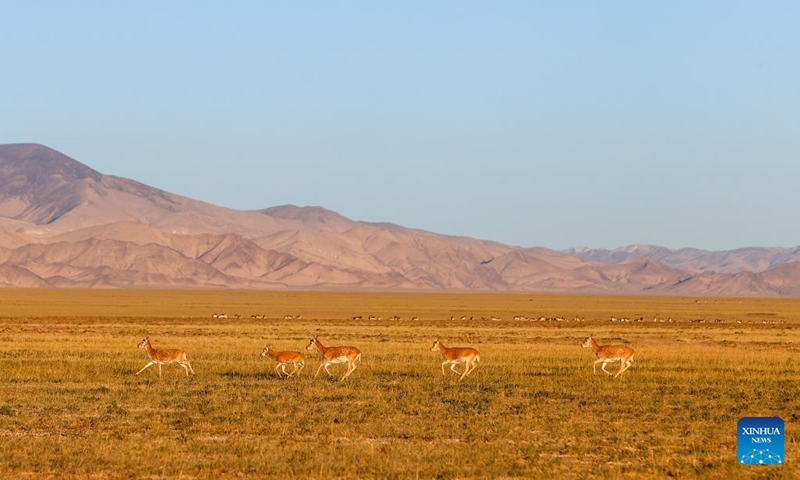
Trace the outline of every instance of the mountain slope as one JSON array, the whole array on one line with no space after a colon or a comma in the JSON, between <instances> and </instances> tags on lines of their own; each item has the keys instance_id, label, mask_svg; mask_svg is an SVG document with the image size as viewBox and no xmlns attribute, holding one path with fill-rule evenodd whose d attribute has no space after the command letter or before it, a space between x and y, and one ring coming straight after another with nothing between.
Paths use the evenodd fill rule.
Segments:
<instances>
[{"instance_id":1,"label":"mountain slope","mask_svg":"<svg viewBox=\"0 0 800 480\"><path fill-rule=\"evenodd\" d=\"M259 210L238 211L179 196L130 180L103 174L45 146L33 144L0 145L0 286L117 288L130 287L279 289L284 288L455 290L526 292L571 292L697 295L800 295L800 249L745 249L729 252L710 252L694 249L673 250L649 245L613 250L574 249L563 253L543 248L521 248L465 237L448 236L387 223L358 222L321 207L278 206Z\"/></svg>"},{"instance_id":2,"label":"mountain slope","mask_svg":"<svg viewBox=\"0 0 800 480\"><path fill-rule=\"evenodd\" d=\"M735 273L743 271L756 272L764 272L778 265L791 262L800 261L800 247L787 248L779 247L750 247L727 251L709 251L691 248L686 248L675 250L653 245L632 245L612 250L602 249L576 248L565 250L563 253L591 261L612 264L622 264L646 257L651 258L670 266L689 272L698 272L709 271L729 273Z\"/></svg>"},{"instance_id":3,"label":"mountain slope","mask_svg":"<svg viewBox=\"0 0 800 480\"><path fill-rule=\"evenodd\" d=\"M47 237L93 226L124 222L143 223L165 231L184 234L245 232L249 234L257 234L267 231L277 231L293 223L254 212L245 212L224 208L172 194L128 179L101 174L58 152L44 146L32 144L0 145L0 217L5 217L6 223L0 225L12 225L14 231L38 237Z\"/></svg>"}]
</instances>

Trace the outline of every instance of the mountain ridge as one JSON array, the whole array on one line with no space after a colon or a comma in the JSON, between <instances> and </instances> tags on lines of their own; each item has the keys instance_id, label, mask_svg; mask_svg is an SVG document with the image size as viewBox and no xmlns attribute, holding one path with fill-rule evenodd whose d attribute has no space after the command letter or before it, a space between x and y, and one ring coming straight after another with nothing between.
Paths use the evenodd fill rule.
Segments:
<instances>
[{"instance_id":1,"label":"mountain ridge","mask_svg":"<svg viewBox=\"0 0 800 480\"><path fill-rule=\"evenodd\" d=\"M0 145L0 285L9 287L156 288L321 289L578 293L756 296L800 296L800 247L773 249L746 248L728 252L713 252L697 249L672 250L654 245L636 245L613 250L578 248L560 251L537 247L526 248L460 236L444 235L385 222L376 223L357 221L320 206L281 205L255 210L236 210L177 195L132 180L101 173L49 147L35 144Z\"/></svg>"},{"instance_id":2,"label":"mountain ridge","mask_svg":"<svg viewBox=\"0 0 800 480\"><path fill-rule=\"evenodd\" d=\"M792 247L746 247L724 251L712 251L694 248L669 249L663 246L634 244L614 249L594 249L583 247L561 250L566 254L587 260L610 264L623 264L644 257L653 258L673 267L695 273L710 271L729 273L736 273L742 271L763 272L781 264L800 261L800 246Z\"/></svg>"}]
</instances>

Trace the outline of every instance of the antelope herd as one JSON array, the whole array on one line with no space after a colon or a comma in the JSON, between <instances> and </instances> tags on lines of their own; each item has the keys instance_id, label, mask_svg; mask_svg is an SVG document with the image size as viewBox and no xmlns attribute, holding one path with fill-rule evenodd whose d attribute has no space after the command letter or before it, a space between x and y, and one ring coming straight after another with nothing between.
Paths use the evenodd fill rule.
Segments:
<instances>
[{"instance_id":1,"label":"antelope herd","mask_svg":"<svg viewBox=\"0 0 800 480\"><path fill-rule=\"evenodd\" d=\"M361 352L358 348L350 346L325 347L315 334L306 346L306 350L318 350L322 357L322 361L316 371L315 378L323 368L330 377L334 376L327 367L333 365L347 363L347 370L338 381L343 381L356 370L357 362L361 360ZM477 349L470 347L447 347L437 338L429 350L441 353L443 360L441 364L442 375L446 375L445 368L448 364L451 370L459 376L458 382L462 380L476 369L481 357ZM634 356L634 350L624 345L610 345L600 346L591 334L580 345L585 348L591 348L597 358L593 365L593 374L596 374L596 364L602 363L601 368L606 374L613 375L605 369L606 364L617 361L621 362L620 370L616 373L615 378L630 367ZM159 377L162 377L162 364L176 363L184 369L187 375L195 373L184 350L176 349L156 349L152 347L148 335L137 346L146 351L150 361L134 375L139 374L156 363L159 367ZM305 355L295 351L277 351L269 344L261 353L261 357L270 357L276 361L275 370L279 378L298 376L305 366ZM460 364L464 364L464 372L459 372L455 367ZM290 374L285 368L289 363L294 367Z\"/></svg>"},{"instance_id":2,"label":"antelope herd","mask_svg":"<svg viewBox=\"0 0 800 480\"><path fill-rule=\"evenodd\" d=\"M635 350L623 345L599 345L592 334L582 342L581 347L592 349L597 359L593 364L593 374L596 374L596 365L600 362L602 371L617 378L631 366ZM338 381L343 381L355 371L361 358L360 350L351 346L335 347L325 347L315 335L306 346L306 350L316 350L322 355L322 361L315 373L315 378L323 368L329 376L333 376L329 369L330 365L347 364L347 369ZM446 365L459 376L459 382L474 371L481 358L477 350L470 347L446 347L437 338L430 350L441 353L443 360L441 367L444 376ZM148 336L139 345L147 354L150 360L136 375L153 365L159 365L159 377L164 364L176 363L184 369L187 376L194 373L185 351L174 349L154 349L150 343ZM305 354L293 351L276 351L270 344L262 352L261 357L272 357L276 362L275 370L280 378L298 376L305 365ZM606 321L624 323L634 322L675 323L681 321L692 323L709 323L724 324L727 320L718 318L709 321L704 318L684 320L677 320L655 316L650 320L645 320L642 314L632 318L613 316L592 321L599 322ZM513 322L583 322L587 320L583 317L570 318L561 316L553 317L517 315L513 317ZM501 317L454 315L449 320L473 321L477 320L502 321ZM620 361L620 369L614 374L606 370L606 364ZM302 315L284 315L283 320L302 320ZM213 313L211 318L220 319L230 318L224 313ZM784 323L784 320L765 319L758 323ZM265 314L252 314L250 319L269 319ZM365 317L371 321L381 321L384 317L369 315ZM385 318L391 321L399 321L403 318L397 314ZM364 315L353 315L349 320L360 321L364 319ZM455 367L464 364L464 370L460 373ZM294 367L291 372L287 372L286 367L290 364ZM756 319L747 319L746 323L757 323ZM421 319L417 316L412 316L411 320L415 322ZM232 318L241 319L242 315L234 314ZM746 321L735 319L737 325Z\"/></svg>"},{"instance_id":3,"label":"antelope herd","mask_svg":"<svg viewBox=\"0 0 800 480\"><path fill-rule=\"evenodd\" d=\"M670 317L666 318L655 316L651 319L639 315L634 317L620 316L622 317L612 316L606 318L590 319L595 322L628 323L679 323L683 322L694 323L727 323L726 319L715 318L711 319L700 318L683 320ZM512 318L514 322L553 322L578 323L588 321L585 317L575 317L555 316L551 317L537 316L516 315ZM448 320L453 321L486 321L501 322L504 318L493 315L489 316L464 315L458 316L453 315ZM368 320L373 321L400 321L405 319L399 315L393 315L386 317L371 315L353 315L347 320L358 321ZM266 320L277 320L281 318L285 320L302 320L302 315L285 315L281 317L270 317L265 314L250 314L249 319ZM738 324L746 323L750 324L757 323L770 324L785 323L785 320L767 319L758 320L752 319L738 319L734 322ZM212 319L244 319L242 315L234 313L231 318L225 313L212 313ZM411 316L410 321L420 321L422 317L416 316Z\"/></svg>"}]
</instances>

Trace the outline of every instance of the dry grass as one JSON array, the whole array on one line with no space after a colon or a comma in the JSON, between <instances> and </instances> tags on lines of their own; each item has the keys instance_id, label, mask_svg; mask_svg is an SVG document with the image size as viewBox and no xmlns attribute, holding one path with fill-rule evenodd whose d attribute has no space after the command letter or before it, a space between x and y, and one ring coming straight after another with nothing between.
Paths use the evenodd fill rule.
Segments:
<instances>
[{"instance_id":1,"label":"dry grass","mask_svg":"<svg viewBox=\"0 0 800 480\"><path fill-rule=\"evenodd\" d=\"M8 477L187 477L409 478L520 477L531 478L799 478L797 368L800 334L800 301L678 298L577 296L213 292L0 290L0 431L0 476ZM309 351L308 365L299 378L278 379L273 362L258 356L268 341L280 349L301 350L314 333L327 345L356 345L364 354L360 366L344 384L313 376L319 356ZM736 422L741 416L781 416L786 422L786 463L781 466L740 466L736 460ZM578 345L592 331L601 343L626 343L637 351L634 364L621 378L591 375L592 353ZM439 354L428 351L436 336L451 345L478 347L484 360L463 383L441 375ZM187 379L179 366L165 366L163 379L154 367L133 376L148 360L136 344L148 333L156 348L185 348L198 375ZM585 317L585 322L512 322L514 315ZM354 315L402 316L402 321L349 321ZM501 317L500 321L450 322L450 316ZM651 319L645 323L613 324L606 320L611 316ZM726 324L689 324L688 319L727 319ZM211 312L223 312L243 319L211 320ZM677 323L652 323L653 316L674 318ZM301 315L303 320L282 320L286 314ZM268 315L268 320L250 320L255 313Z\"/></svg>"}]
</instances>

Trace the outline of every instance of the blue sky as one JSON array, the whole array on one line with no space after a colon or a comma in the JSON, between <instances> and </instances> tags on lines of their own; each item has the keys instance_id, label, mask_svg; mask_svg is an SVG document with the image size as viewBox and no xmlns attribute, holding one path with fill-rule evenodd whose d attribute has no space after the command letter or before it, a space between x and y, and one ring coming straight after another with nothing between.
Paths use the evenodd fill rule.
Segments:
<instances>
[{"instance_id":1,"label":"blue sky","mask_svg":"<svg viewBox=\"0 0 800 480\"><path fill-rule=\"evenodd\" d=\"M132 178L175 193L234 208L253 209L289 203L324 206L356 220L391 222L446 234L465 235L529 247L616 247L634 243L715 249L800 245L800 50L800 2L545 2L523 1L479 2L200 2L66 2L34 1L0 2L0 101L0 143L37 142L51 146L102 172Z\"/></svg>"}]
</instances>

